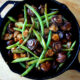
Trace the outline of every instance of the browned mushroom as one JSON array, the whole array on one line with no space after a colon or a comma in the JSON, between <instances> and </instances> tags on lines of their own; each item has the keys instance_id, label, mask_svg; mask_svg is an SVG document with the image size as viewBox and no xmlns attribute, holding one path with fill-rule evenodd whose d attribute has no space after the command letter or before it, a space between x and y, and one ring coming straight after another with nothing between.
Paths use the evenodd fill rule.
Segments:
<instances>
[{"instance_id":1,"label":"browned mushroom","mask_svg":"<svg viewBox=\"0 0 80 80\"><path fill-rule=\"evenodd\" d=\"M62 49L62 45L60 41L58 42L53 42L52 47L53 51L57 52L61 50Z\"/></svg>"},{"instance_id":2,"label":"browned mushroom","mask_svg":"<svg viewBox=\"0 0 80 80\"><path fill-rule=\"evenodd\" d=\"M51 67L51 63L47 61L43 63L40 65L41 70L45 72L49 71Z\"/></svg>"},{"instance_id":3,"label":"browned mushroom","mask_svg":"<svg viewBox=\"0 0 80 80\"><path fill-rule=\"evenodd\" d=\"M50 20L54 23L56 23L60 25L63 21L62 19L62 15L56 15Z\"/></svg>"},{"instance_id":4,"label":"browned mushroom","mask_svg":"<svg viewBox=\"0 0 80 80\"><path fill-rule=\"evenodd\" d=\"M13 40L9 40L8 42L7 40L7 44L8 46L13 44L14 41Z\"/></svg>"},{"instance_id":5,"label":"browned mushroom","mask_svg":"<svg viewBox=\"0 0 80 80\"><path fill-rule=\"evenodd\" d=\"M65 62L66 58L66 55L63 53L61 52L57 54L57 58L56 61L60 63L61 63Z\"/></svg>"},{"instance_id":6,"label":"browned mushroom","mask_svg":"<svg viewBox=\"0 0 80 80\"><path fill-rule=\"evenodd\" d=\"M37 49L36 48L38 44L38 41L35 39L31 39L27 41L27 47L31 50Z\"/></svg>"},{"instance_id":7,"label":"browned mushroom","mask_svg":"<svg viewBox=\"0 0 80 80\"><path fill-rule=\"evenodd\" d=\"M71 23L69 22L65 22L65 24L59 28L61 28L61 30L66 31L70 31L71 29Z\"/></svg>"},{"instance_id":8,"label":"browned mushroom","mask_svg":"<svg viewBox=\"0 0 80 80\"><path fill-rule=\"evenodd\" d=\"M45 5L41 5L38 7L40 14L44 14L45 7L43 6Z\"/></svg>"}]
</instances>

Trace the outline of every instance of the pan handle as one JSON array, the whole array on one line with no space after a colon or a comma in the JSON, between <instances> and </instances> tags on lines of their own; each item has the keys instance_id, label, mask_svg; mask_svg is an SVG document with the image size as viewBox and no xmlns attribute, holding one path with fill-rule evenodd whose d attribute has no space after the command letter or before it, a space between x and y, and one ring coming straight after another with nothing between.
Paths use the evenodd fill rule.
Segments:
<instances>
[{"instance_id":1,"label":"pan handle","mask_svg":"<svg viewBox=\"0 0 80 80\"><path fill-rule=\"evenodd\" d=\"M0 26L3 20L2 16L1 18L1 13L5 7L9 4L13 4L15 6L20 2L17 1L7 1L1 6L0 11Z\"/></svg>"},{"instance_id":2,"label":"pan handle","mask_svg":"<svg viewBox=\"0 0 80 80\"><path fill-rule=\"evenodd\" d=\"M80 72L80 64L78 58L79 55L78 55L72 66L71 65L70 69L78 70L76 71ZM79 29L79 51L80 49L80 27Z\"/></svg>"}]
</instances>

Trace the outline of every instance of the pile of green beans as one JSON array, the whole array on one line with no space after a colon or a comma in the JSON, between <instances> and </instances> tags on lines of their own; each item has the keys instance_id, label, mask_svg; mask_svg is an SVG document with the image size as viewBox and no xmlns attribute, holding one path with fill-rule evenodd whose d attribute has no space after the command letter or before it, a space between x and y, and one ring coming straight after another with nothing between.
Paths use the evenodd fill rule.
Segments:
<instances>
[{"instance_id":1,"label":"pile of green beans","mask_svg":"<svg viewBox=\"0 0 80 80\"><path fill-rule=\"evenodd\" d=\"M24 23L20 22L17 22L17 20L10 16L8 17L9 21L6 23L3 31L2 36L4 36L6 32L6 29L10 22L14 22L17 27L14 27L15 32L16 31L20 31L18 32L22 33L22 37L24 41L20 44L19 41L16 43L12 45L6 47L6 49L11 49L17 47L15 48L17 49L13 50L12 51L13 54L18 53L18 54L26 52L28 52L30 56L28 57L18 58L12 61L12 63L19 63L22 67L26 69L25 71L21 74L21 76L25 76L26 75L35 67L40 68L40 67L39 65L44 62L47 61L55 60L52 58L45 58L45 55L48 49L52 49L50 46L51 39L52 35L52 31L50 30L49 30L48 37L47 41L44 40L44 29L46 25L48 29L49 29L49 27L50 21L53 16L59 12L54 10L53 11L55 12L47 13L48 11L47 4L45 4L45 6L44 15L40 16L40 14L31 6L27 4L25 4L24 7ZM31 34L34 34L34 37L36 37L43 49L43 51L42 51L40 56L38 57L35 53L25 46L26 42L30 39L28 38L32 38ZM64 45L62 46L66 49L62 49L62 51L66 51L68 52L67 54L68 58L69 58L71 54L70 53L72 50L73 52L73 49L76 43L76 42L75 40L69 49L68 49L66 45ZM29 9L35 14L36 18L35 17L31 17L31 22L32 20L31 24L28 24L28 20L27 16L28 18L27 12L27 8ZM25 28L29 28L29 32L27 37L25 38L23 34L23 32L27 29ZM57 71L62 67L64 63L63 63L59 64L59 65L57 69ZM28 63L27 63L29 67L27 69L26 68L26 64L23 63L26 61L28 61ZM40 32L37 31L40 29Z\"/></svg>"}]
</instances>

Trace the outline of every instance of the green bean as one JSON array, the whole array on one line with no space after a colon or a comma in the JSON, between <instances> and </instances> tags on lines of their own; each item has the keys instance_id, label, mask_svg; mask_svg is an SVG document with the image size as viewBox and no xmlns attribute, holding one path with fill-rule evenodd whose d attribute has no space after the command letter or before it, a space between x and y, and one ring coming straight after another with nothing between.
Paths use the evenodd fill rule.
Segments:
<instances>
[{"instance_id":1,"label":"green bean","mask_svg":"<svg viewBox=\"0 0 80 80\"><path fill-rule=\"evenodd\" d=\"M26 47L22 45L18 45L18 47L19 47L26 51L27 52L28 52L35 57L38 58L31 50Z\"/></svg>"},{"instance_id":2,"label":"green bean","mask_svg":"<svg viewBox=\"0 0 80 80\"><path fill-rule=\"evenodd\" d=\"M24 36L23 33L25 30L27 22L27 17L26 6L24 6L24 20L25 18L24 24L22 30L22 36L24 40Z\"/></svg>"},{"instance_id":3,"label":"green bean","mask_svg":"<svg viewBox=\"0 0 80 80\"><path fill-rule=\"evenodd\" d=\"M13 54L14 53L24 53L26 51L22 50L16 48L15 50L11 50Z\"/></svg>"},{"instance_id":4,"label":"green bean","mask_svg":"<svg viewBox=\"0 0 80 80\"><path fill-rule=\"evenodd\" d=\"M9 16L8 15L8 19L13 22L17 22L16 21L13 17Z\"/></svg>"},{"instance_id":5,"label":"green bean","mask_svg":"<svg viewBox=\"0 0 80 80\"><path fill-rule=\"evenodd\" d=\"M3 31L1 37L2 39L4 35L5 35L8 24L9 26L10 21L10 19L5 25L3 29Z\"/></svg>"},{"instance_id":6,"label":"green bean","mask_svg":"<svg viewBox=\"0 0 80 80\"><path fill-rule=\"evenodd\" d=\"M26 71L21 74L21 76L25 76L26 75L34 68L35 64L32 64Z\"/></svg>"},{"instance_id":7,"label":"green bean","mask_svg":"<svg viewBox=\"0 0 80 80\"><path fill-rule=\"evenodd\" d=\"M20 62L19 64L24 68L26 68L26 65Z\"/></svg>"},{"instance_id":8,"label":"green bean","mask_svg":"<svg viewBox=\"0 0 80 80\"><path fill-rule=\"evenodd\" d=\"M29 5L28 4L24 5L26 6L31 10L34 12L38 19L40 23L41 29L41 33L43 37L44 34L44 26L41 18L37 11Z\"/></svg>"},{"instance_id":9,"label":"green bean","mask_svg":"<svg viewBox=\"0 0 80 80\"><path fill-rule=\"evenodd\" d=\"M38 67L41 60L44 56L47 50L46 48L45 50L43 50L41 54L37 63L36 62L36 67Z\"/></svg>"},{"instance_id":10,"label":"green bean","mask_svg":"<svg viewBox=\"0 0 80 80\"><path fill-rule=\"evenodd\" d=\"M66 45L61 45L66 48L68 46Z\"/></svg>"},{"instance_id":11,"label":"green bean","mask_svg":"<svg viewBox=\"0 0 80 80\"><path fill-rule=\"evenodd\" d=\"M56 11L60 11L57 9L51 9L49 10Z\"/></svg>"},{"instance_id":12,"label":"green bean","mask_svg":"<svg viewBox=\"0 0 80 80\"><path fill-rule=\"evenodd\" d=\"M54 12L48 13L47 16L49 17L54 15L58 13L60 11L56 11ZM45 15L41 16L41 19L44 19L45 17ZM34 19L37 20L37 18Z\"/></svg>"},{"instance_id":13,"label":"green bean","mask_svg":"<svg viewBox=\"0 0 80 80\"><path fill-rule=\"evenodd\" d=\"M47 58L40 60L40 64L48 60L53 60L53 58ZM28 65L30 65L35 63L39 60L38 59L28 62Z\"/></svg>"},{"instance_id":14,"label":"green bean","mask_svg":"<svg viewBox=\"0 0 80 80\"><path fill-rule=\"evenodd\" d=\"M48 21L50 21L53 16L49 16L51 17L48 17ZM43 20L43 24L47 23L46 22L46 20Z\"/></svg>"},{"instance_id":15,"label":"green bean","mask_svg":"<svg viewBox=\"0 0 80 80\"><path fill-rule=\"evenodd\" d=\"M72 51L74 49L69 48L71 49L62 49L62 51Z\"/></svg>"},{"instance_id":16,"label":"green bean","mask_svg":"<svg viewBox=\"0 0 80 80\"><path fill-rule=\"evenodd\" d=\"M47 4L45 4L45 13L44 11L46 23L47 27L49 27L49 23L47 13Z\"/></svg>"},{"instance_id":17,"label":"green bean","mask_svg":"<svg viewBox=\"0 0 80 80\"><path fill-rule=\"evenodd\" d=\"M18 42L14 44L6 47L6 49L10 49L19 45L19 42Z\"/></svg>"},{"instance_id":18,"label":"green bean","mask_svg":"<svg viewBox=\"0 0 80 80\"><path fill-rule=\"evenodd\" d=\"M33 17L31 17L32 24L34 21L35 25L35 29L39 29L39 22L35 21Z\"/></svg>"},{"instance_id":19,"label":"green bean","mask_svg":"<svg viewBox=\"0 0 80 80\"><path fill-rule=\"evenodd\" d=\"M33 29L33 31L38 40L44 49L46 49L46 44L43 38L40 34L40 33Z\"/></svg>"},{"instance_id":20,"label":"green bean","mask_svg":"<svg viewBox=\"0 0 80 80\"><path fill-rule=\"evenodd\" d=\"M49 31L48 39L46 44L47 46L48 48L49 46L51 41L52 31Z\"/></svg>"},{"instance_id":21,"label":"green bean","mask_svg":"<svg viewBox=\"0 0 80 80\"><path fill-rule=\"evenodd\" d=\"M12 63L24 62L25 61L34 60L36 58L34 57L30 57L32 58L26 57L22 58L19 58L12 61Z\"/></svg>"},{"instance_id":22,"label":"green bean","mask_svg":"<svg viewBox=\"0 0 80 80\"><path fill-rule=\"evenodd\" d=\"M47 50L47 49L49 46L51 39L52 31L50 31L48 37L47 44L46 42L47 47L44 51L43 49L43 52L42 52L36 65L37 68L39 64L41 59L43 58Z\"/></svg>"},{"instance_id":23,"label":"green bean","mask_svg":"<svg viewBox=\"0 0 80 80\"><path fill-rule=\"evenodd\" d=\"M22 32L22 30L18 28L14 28L14 30Z\"/></svg>"},{"instance_id":24,"label":"green bean","mask_svg":"<svg viewBox=\"0 0 80 80\"><path fill-rule=\"evenodd\" d=\"M76 41L74 41L70 48L71 49L73 49L76 43ZM70 50L67 54L68 58L71 56L70 52L71 52Z\"/></svg>"},{"instance_id":25,"label":"green bean","mask_svg":"<svg viewBox=\"0 0 80 80\"><path fill-rule=\"evenodd\" d=\"M22 28L24 24L21 22L17 22L14 24L20 28L21 26ZM33 25L31 24L26 24L26 27L31 27Z\"/></svg>"},{"instance_id":26,"label":"green bean","mask_svg":"<svg viewBox=\"0 0 80 80\"><path fill-rule=\"evenodd\" d=\"M65 63L60 63L56 71L58 71L64 64Z\"/></svg>"}]
</instances>

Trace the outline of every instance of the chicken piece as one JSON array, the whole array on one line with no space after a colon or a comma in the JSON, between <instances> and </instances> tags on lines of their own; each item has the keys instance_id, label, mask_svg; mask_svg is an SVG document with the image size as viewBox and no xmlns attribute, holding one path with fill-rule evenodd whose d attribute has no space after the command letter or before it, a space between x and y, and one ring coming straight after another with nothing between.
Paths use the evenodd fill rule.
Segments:
<instances>
[{"instance_id":1,"label":"chicken piece","mask_svg":"<svg viewBox=\"0 0 80 80\"><path fill-rule=\"evenodd\" d=\"M23 25L23 22L16 22L15 25L15 27L19 27L18 28L22 29Z\"/></svg>"},{"instance_id":2,"label":"chicken piece","mask_svg":"<svg viewBox=\"0 0 80 80\"><path fill-rule=\"evenodd\" d=\"M52 35L52 40L57 41L59 41L60 37L59 39L59 34L55 33Z\"/></svg>"},{"instance_id":3,"label":"chicken piece","mask_svg":"<svg viewBox=\"0 0 80 80\"><path fill-rule=\"evenodd\" d=\"M15 53L14 55L13 53L13 59L15 59L20 58L20 54Z\"/></svg>"},{"instance_id":4,"label":"chicken piece","mask_svg":"<svg viewBox=\"0 0 80 80\"><path fill-rule=\"evenodd\" d=\"M32 12L34 11L31 11L29 8L27 11L29 16L33 16L32 17L36 15ZM37 12L37 6L36 8L33 4L32 6Z\"/></svg>"},{"instance_id":5,"label":"chicken piece","mask_svg":"<svg viewBox=\"0 0 80 80\"><path fill-rule=\"evenodd\" d=\"M22 34L18 34L17 37L18 40L21 40L22 38Z\"/></svg>"},{"instance_id":6,"label":"chicken piece","mask_svg":"<svg viewBox=\"0 0 80 80\"><path fill-rule=\"evenodd\" d=\"M51 63L47 61L43 63L40 65L41 70L45 72L49 71L51 67Z\"/></svg>"},{"instance_id":7,"label":"chicken piece","mask_svg":"<svg viewBox=\"0 0 80 80\"><path fill-rule=\"evenodd\" d=\"M4 40L11 40L13 38L14 34L12 34L6 33L4 37Z\"/></svg>"},{"instance_id":8,"label":"chicken piece","mask_svg":"<svg viewBox=\"0 0 80 80\"><path fill-rule=\"evenodd\" d=\"M58 26L57 26L54 24L52 24L49 28L51 31L56 32L58 31Z\"/></svg>"},{"instance_id":9,"label":"chicken piece","mask_svg":"<svg viewBox=\"0 0 80 80\"><path fill-rule=\"evenodd\" d=\"M53 42L52 47L53 51L56 52L60 51L62 49L62 45L61 42Z\"/></svg>"},{"instance_id":10,"label":"chicken piece","mask_svg":"<svg viewBox=\"0 0 80 80\"><path fill-rule=\"evenodd\" d=\"M20 45L23 41L23 39L19 40L19 41Z\"/></svg>"},{"instance_id":11,"label":"chicken piece","mask_svg":"<svg viewBox=\"0 0 80 80\"><path fill-rule=\"evenodd\" d=\"M46 52L45 57L51 57L55 54L52 49L50 49Z\"/></svg>"},{"instance_id":12,"label":"chicken piece","mask_svg":"<svg viewBox=\"0 0 80 80\"><path fill-rule=\"evenodd\" d=\"M20 18L19 17L18 22L20 22L24 23L24 18Z\"/></svg>"},{"instance_id":13,"label":"chicken piece","mask_svg":"<svg viewBox=\"0 0 80 80\"><path fill-rule=\"evenodd\" d=\"M23 36L26 37L28 36L29 31L27 29L23 32Z\"/></svg>"},{"instance_id":14,"label":"chicken piece","mask_svg":"<svg viewBox=\"0 0 80 80\"><path fill-rule=\"evenodd\" d=\"M44 14L45 9L44 5L41 5L38 7L40 14Z\"/></svg>"},{"instance_id":15,"label":"chicken piece","mask_svg":"<svg viewBox=\"0 0 80 80\"><path fill-rule=\"evenodd\" d=\"M62 15L56 15L50 20L54 23L56 23L60 25L63 21L62 19Z\"/></svg>"},{"instance_id":16,"label":"chicken piece","mask_svg":"<svg viewBox=\"0 0 80 80\"><path fill-rule=\"evenodd\" d=\"M27 47L31 50L35 50L37 48L38 42L36 39L31 39L27 41Z\"/></svg>"},{"instance_id":17,"label":"chicken piece","mask_svg":"<svg viewBox=\"0 0 80 80\"><path fill-rule=\"evenodd\" d=\"M44 29L44 33L46 36L49 32L49 29L47 28Z\"/></svg>"},{"instance_id":18,"label":"chicken piece","mask_svg":"<svg viewBox=\"0 0 80 80\"><path fill-rule=\"evenodd\" d=\"M20 35L20 32L19 31L15 31L14 34L14 38L16 38L19 33Z\"/></svg>"},{"instance_id":19,"label":"chicken piece","mask_svg":"<svg viewBox=\"0 0 80 80\"><path fill-rule=\"evenodd\" d=\"M8 46L13 44L14 41L13 40L9 40L8 42L7 40L7 44Z\"/></svg>"},{"instance_id":20,"label":"chicken piece","mask_svg":"<svg viewBox=\"0 0 80 80\"><path fill-rule=\"evenodd\" d=\"M22 58L27 56L27 54L26 53L22 53L21 52L20 57L22 57Z\"/></svg>"},{"instance_id":21,"label":"chicken piece","mask_svg":"<svg viewBox=\"0 0 80 80\"><path fill-rule=\"evenodd\" d=\"M56 61L60 63L61 63L65 62L66 58L66 55L65 54L61 52L62 53L58 53L57 56Z\"/></svg>"}]
</instances>

